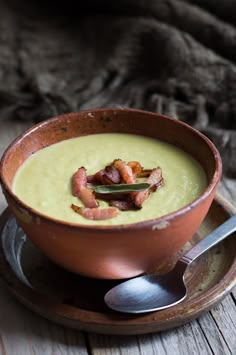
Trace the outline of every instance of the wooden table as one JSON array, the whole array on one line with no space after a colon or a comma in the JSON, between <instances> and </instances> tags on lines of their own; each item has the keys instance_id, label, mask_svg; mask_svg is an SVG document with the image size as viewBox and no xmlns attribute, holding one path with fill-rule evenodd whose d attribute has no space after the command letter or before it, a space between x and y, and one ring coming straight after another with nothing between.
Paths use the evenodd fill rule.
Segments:
<instances>
[{"instance_id":1,"label":"wooden table","mask_svg":"<svg viewBox=\"0 0 236 355\"><path fill-rule=\"evenodd\" d=\"M168 354L182 355L197 354L205 355L210 354L236 354L236 289L219 304L209 311L203 314L197 319L180 327L167 331L148 335L130 336L117 336L93 334L66 328L55 324L30 311L15 299L1 281L0 286L0 354L5 355L59 354L64 355L81 354L90 354L97 355L110 354L114 355L123 354L157 355ZM0 125L0 157L9 143L21 132L33 124L32 122L22 123L12 121L8 122L2 121ZM236 201L236 184L234 180L223 179L219 191L231 202ZM0 213L6 208L5 200L0 191Z\"/></svg>"}]
</instances>

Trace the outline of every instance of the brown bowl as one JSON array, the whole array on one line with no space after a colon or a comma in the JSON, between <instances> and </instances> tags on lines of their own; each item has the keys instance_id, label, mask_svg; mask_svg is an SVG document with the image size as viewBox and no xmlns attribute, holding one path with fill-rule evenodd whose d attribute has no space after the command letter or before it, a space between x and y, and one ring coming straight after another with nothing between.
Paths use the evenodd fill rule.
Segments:
<instances>
[{"instance_id":1,"label":"brown bowl","mask_svg":"<svg viewBox=\"0 0 236 355\"><path fill-rule=\"evenodd\" d=\"M36 125L15 139L5 152L0 162L0 180L3 192L10 208L18 222L32 242L49 258L59 265L71 271L90 277L106 279L118 279L132 277L152 270L164 263L177 253L194 234L205 217L215 195L222 172L221 158L213 143L201 133L184 123L166 116L154 113L129 109L111 109L96 109L67 114L44 121ZM26 159L33 153L45 147L70 138L97 133L111 133L109 132L140 134L162 140L180 147L192 156L201 164L205 171L208 179L208 186L200 196L184 207L163 217L126 225L100 226L83 225L64 222L46 216L29 207L12 192L12 182L17 170Z\"/></svg>"}]
</instances>

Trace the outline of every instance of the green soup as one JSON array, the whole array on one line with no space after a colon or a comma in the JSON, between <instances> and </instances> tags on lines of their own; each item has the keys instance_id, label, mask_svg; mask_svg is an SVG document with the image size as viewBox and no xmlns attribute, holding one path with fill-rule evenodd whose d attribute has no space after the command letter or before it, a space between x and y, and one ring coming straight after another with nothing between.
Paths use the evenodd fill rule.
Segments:
<instances>
[{"instance_id":1,"label":"green soup","mask_svg":"<svg viewBox=\"0 0 236 355\"><path fill-rule=\"evenodd\" d=\"M174 146L155 139L142 136L126 134L95 134L66 140L38 151L25 161L18 171L13 182L13 189L16 195L27 204L42 213L57 219L74 223L96 225L112 225L133 223L159 217L174 211L186 205L200 195L207 186L207 179L204 171L200 164L183 151ZM88 220L71 210L71 203L82 206L78 198L72 196L71 187L71 177L80 166L86 167L88 175L95 173L118 158L127 162L135 160L140 162L145 169L161 167L164 180L164 185L150 196L144 203L142 209L135 211L120 211L118 217L113 218L103 221ZM102 208L107 206L106 201L99 201Z\"/></svg>"}]
</instances>

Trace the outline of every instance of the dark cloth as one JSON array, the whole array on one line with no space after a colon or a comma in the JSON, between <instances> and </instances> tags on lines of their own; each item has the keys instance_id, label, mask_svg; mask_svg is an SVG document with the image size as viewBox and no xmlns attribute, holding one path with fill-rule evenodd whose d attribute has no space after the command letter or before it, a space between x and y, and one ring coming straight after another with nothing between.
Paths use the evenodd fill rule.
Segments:
<instances>
[{"instance_id":1,"label":"dark cloth","mask_svg":"<svg viewBox=\"0 0 236 355\"><path fill-rule=\"evenodd\" d=\"M224 175L236 179L236 2L232 0L117 0L89 0L73 2L69 0L60 4L54 1L26 0L0 0L0 119L41 120L67 112L96 107L129 107L164 113L184 121L197 128L210 137L220 150L224 163Z\"/></svg>"}]
</instances>

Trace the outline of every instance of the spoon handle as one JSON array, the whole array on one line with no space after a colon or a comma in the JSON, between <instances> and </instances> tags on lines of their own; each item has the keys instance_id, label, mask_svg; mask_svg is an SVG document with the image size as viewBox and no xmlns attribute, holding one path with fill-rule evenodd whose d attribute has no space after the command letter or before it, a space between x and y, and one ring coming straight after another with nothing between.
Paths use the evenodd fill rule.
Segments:
<instances>
[{"instance_id":1,"label":"spoon handle","mask_svg":"<svg viewBox=\"0 0 236 355\"><path fill-rule=\"evenodd\" d=\"M224 239L235 231L236 231L236 215L234 215L208 235L195 246L186 253L181 259L183 261L188 264L192 262L198 257L204 253Z\"/></svg>"}]
</instances>

